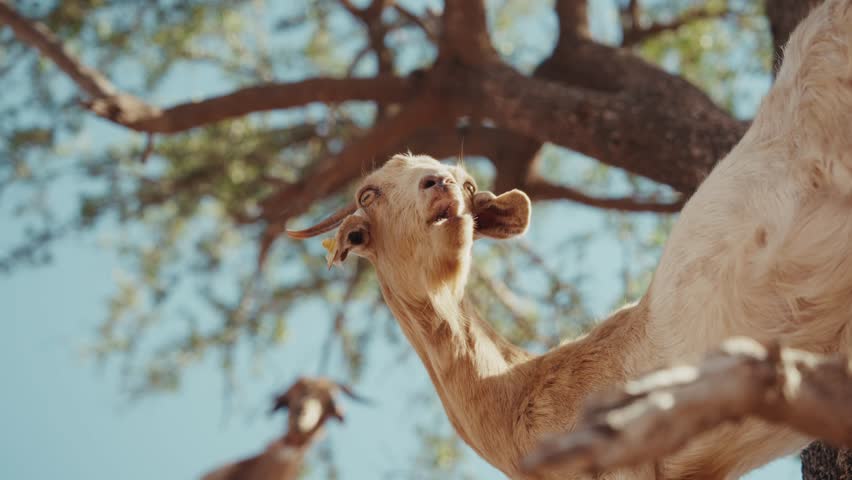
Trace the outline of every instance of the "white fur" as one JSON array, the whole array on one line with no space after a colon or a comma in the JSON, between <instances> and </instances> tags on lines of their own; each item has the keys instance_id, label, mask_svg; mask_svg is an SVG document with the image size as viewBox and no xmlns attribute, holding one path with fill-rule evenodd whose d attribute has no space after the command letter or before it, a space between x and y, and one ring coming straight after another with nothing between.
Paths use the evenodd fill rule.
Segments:
<instances>
[{"instance_id":1,"label":"white fur","mask_svg":"<svg viewBox=\"0 0 852 480\"><path fill-rule=\"evenodd\" d=\"M745 137L711 173L685 207L672 232L647 296L650 300L649 338L662 363L695 361L727 337L742 335L818 352L830 352L850 347L849 325L852 318L852 100L852 4L849 0L829 0L819 7L795 30L786 48L784 62L777 79ZM720 430L675 457L669 464L678 465L717 449L719 455L738 455L742 458L730 476L735 477L773 458L796 450L808 441L804 437L754 421L741 428Z\"/></svg>"}]
</instances>

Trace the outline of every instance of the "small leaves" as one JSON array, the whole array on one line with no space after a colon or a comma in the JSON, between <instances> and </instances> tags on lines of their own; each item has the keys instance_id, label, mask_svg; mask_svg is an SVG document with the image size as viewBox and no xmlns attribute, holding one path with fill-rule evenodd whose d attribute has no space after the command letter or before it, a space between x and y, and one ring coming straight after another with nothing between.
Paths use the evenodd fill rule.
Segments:
<instances>
[{"instance_id":1,"label":"small leaves","mask_svg":"<svg viewBox=\"0 0 852 480\"><path fill-rule=\"evenodd\" d=\"M325 256L328 268L331 268L332 264L337 252L336 237L328 237L322 241L322 246L327 252Z\"/></svg>"}]
</instances>

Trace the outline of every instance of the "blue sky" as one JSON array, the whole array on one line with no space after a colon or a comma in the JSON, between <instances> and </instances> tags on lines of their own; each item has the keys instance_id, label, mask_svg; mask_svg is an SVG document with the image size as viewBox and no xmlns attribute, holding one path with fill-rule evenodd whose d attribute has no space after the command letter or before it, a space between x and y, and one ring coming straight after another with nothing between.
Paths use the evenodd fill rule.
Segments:
<instances>
[{"instance_id":1,"label":"blue sky","mask_svg":"<svg viewBox=\"0 0 852 480\"><path fill-rule=\"evenodd\" d=\"M194 478L222 462L255 452L282 430L283 418L264 415L271 393L289 384L299 373L316 373L319 349L328 327L328 312L322 305L311 303L302 306L286 345L269 355L261 372L243 377L232 405L225 403L222 393L225 383L213 358L190 370L178 392L129 402L122 389L118 362L99 367L82 353L106 311L106 300L115 288L117 275L124 267L114 252L102 246L101 240L117 227L107 222L91 234L71 237L58 244L51 265L35 269L20 269L10 276L0 276L0 305L4 305L3 322L12 329L0 338L0 382L3 398L0 413L0 479L26 480L54 478L89 480L109 479L136 480ZM357 388L378 402L373 408L347 403L347 423L330 427L328 438L344 479L411 476L410 466L420 447L413 433L412 420L431 423L442 413L419 403L412 404L409 391L430 390L424 369L413 354L400 358L395 348L373 348L367 373ZM600 227L601 219L588 209L567 205L537 209L530 240L543 242ZM593 245L578 269L591 273L586 287L597 310L604 310L614 299L605 286L616 278L620 267L617 242L605 238ZM222 91L201 68L171 81L151 99L165 102ZM98 120L89 120L82 136L94 146L138 138ZM800 478L796 459L782 459L749 476L749 480ZM0 248L12 244L20 235L23 224L11 217L0 203ZM71 181L61 181L50 192L50 203L60 208L76 204L78 188ZM501 478L500 474L469 452L470 470L479 478ZM557 218L572 218L571 226L552 220ZM322 471L314 471L310 478L321 478ZM343 371L335 366L331 373L340 376Z\"/></svg>"}]
</instances>

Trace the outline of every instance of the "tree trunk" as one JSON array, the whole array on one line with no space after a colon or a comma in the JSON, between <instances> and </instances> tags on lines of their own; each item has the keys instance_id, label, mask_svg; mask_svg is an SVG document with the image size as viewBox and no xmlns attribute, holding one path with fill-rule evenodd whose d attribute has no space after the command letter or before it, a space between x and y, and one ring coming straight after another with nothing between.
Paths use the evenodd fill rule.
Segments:
<instances>
[{"instance_id":1,"label":"tree trunk","mask_svg":"<svg viewBox=\"0 0 852 480\"><path fill-rule=\"evenodd\" d=\"M801 454L802 464L802 478L805 480L852 480L852 450L846 449L838 449L830 446L823 442L817 441L809 445Z\"/></svg>"}]
</instances>

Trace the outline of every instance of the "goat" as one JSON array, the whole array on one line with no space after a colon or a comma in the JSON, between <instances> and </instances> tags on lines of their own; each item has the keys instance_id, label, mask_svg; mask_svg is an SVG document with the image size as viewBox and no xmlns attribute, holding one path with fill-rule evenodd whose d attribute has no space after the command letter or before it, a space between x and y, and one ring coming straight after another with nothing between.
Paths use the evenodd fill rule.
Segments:
<instances>
[{"instance_id":1,"label":"goat","mask_svg":"<svg viewBox=\"0 0 852 480\"><path fill-rule=\"evenodd\" d=\"M364 401L347 387L325 378L299 378L288 390L276 397L271 413L285 409L289 410L287 432L283 437L270 442L262 453L239 461L227 464L204 475L201 480L294 480L299 478L305 455L311 446L322 436L324 424L330 419L343 420L343 411L333 397L340 391L357 400Z\"/></svg>"},{"instance_id":2,"label":"goat","mask_svg":"<svg viewBox=\"0 0 852 480\"><path fill-rule=\"evenodd\" d=\"M310 229L287 233L293 238L307 238L338 228L329 262L342 263L350 253L364 257L374 265L384 299L425 366L452 425L464 441L483 458L510 477L521 479L575 478L575 473L554 467L534 474L521 471L520 460L543 435L573 429L581 403L587 396L664 365L694 361L729 337L741 335L820 353L838 351L852 345L852 329L848 328L852 305L852 125L852 0L829 0L815 9L791 35L780 72L745 136L715 168L688 201L670 235L647 293L636 303L619 309L585 336L536 357L501 338L464 298L474 239L485 237L501 239L523 234L528 227L531 206L527 195L515 189L499 196L478 191L472 178L461 167L445 165L427 156L396 155L364 180L353 203ZM732 479L779 456L791 453L807 443L805 435L752 418L739 424L720 427L696 439L667 459L601 475L606 479Z\"/></svg>"}]
</instances>

